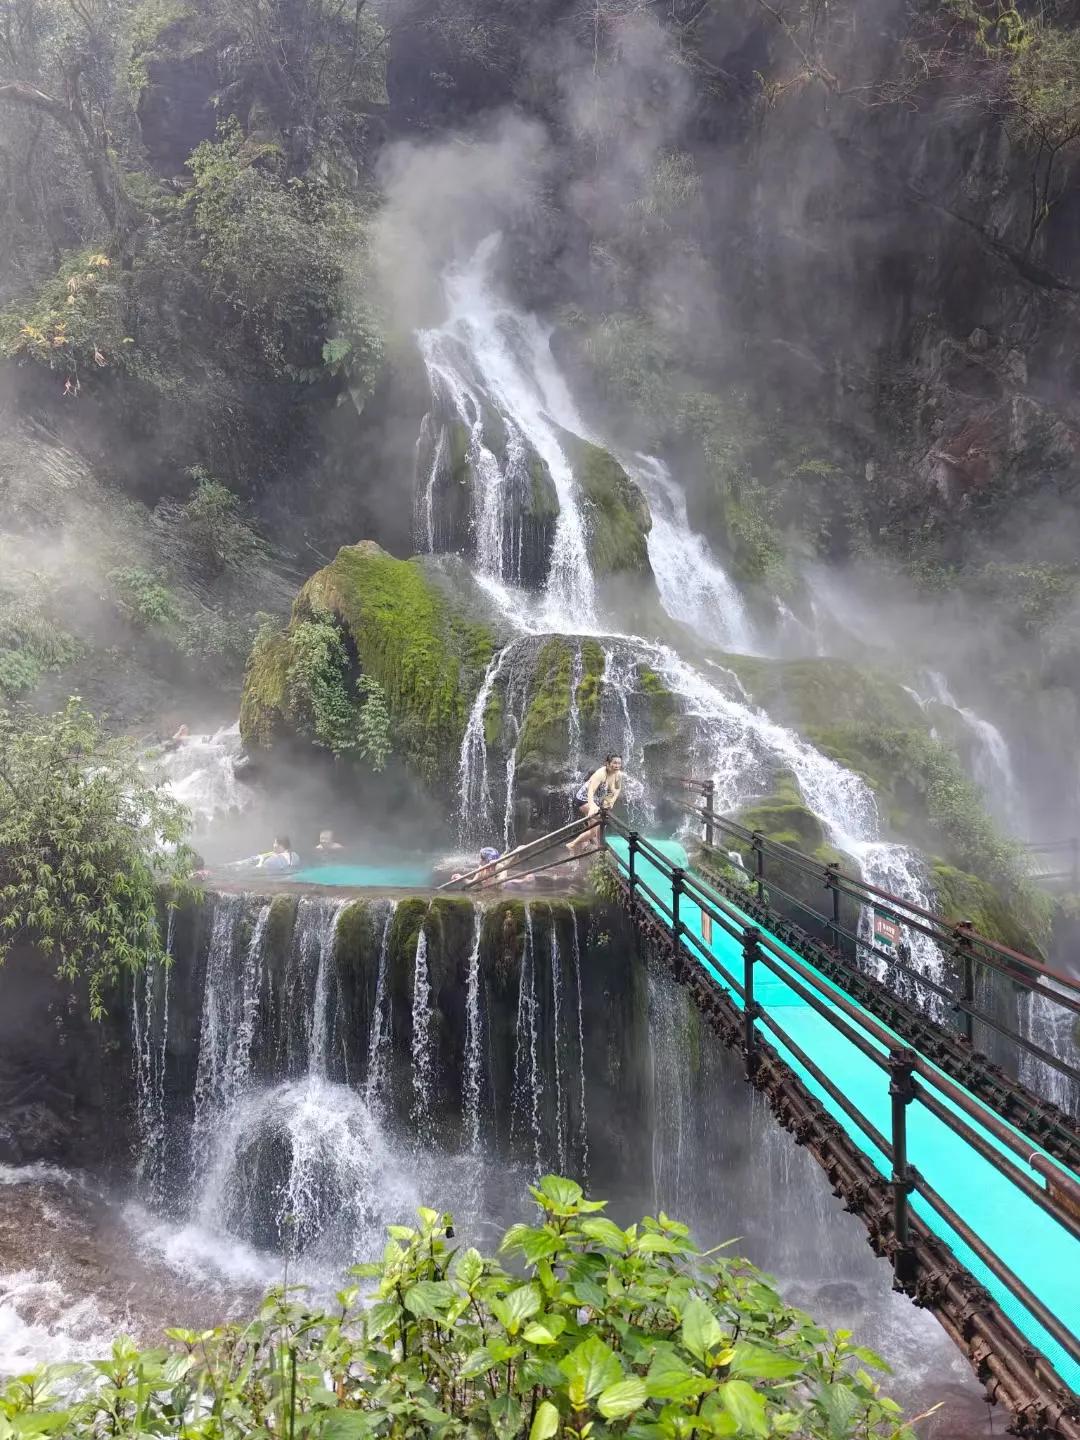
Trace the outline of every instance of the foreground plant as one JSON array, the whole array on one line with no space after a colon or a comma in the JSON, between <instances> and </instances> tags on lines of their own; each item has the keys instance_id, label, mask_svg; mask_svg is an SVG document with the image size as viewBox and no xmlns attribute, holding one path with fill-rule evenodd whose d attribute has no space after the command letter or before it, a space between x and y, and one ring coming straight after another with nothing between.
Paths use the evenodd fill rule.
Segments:
<instances>
[{"instance_id":1,"label":"foreground plant","mask_svg":"<svg viewBox=\"0 0 1080 1440\"><path fill-rule=\"evenodd\" d=\"M415 1436L591 1440L619 1434L638 1440L679 1440L695 1436L915 1439L895 1403L881 1393L868 1371L888 1368L873 1352L851 1343L849 1331L831 1333L785 1303L766 1277L748 1262L696 1249L685 1226L662 1215L622 1230L570 1180L547 1176L531 1191L541 1211L536 1225L515 1224L503 1239L499 1254L522 1267L514 1271L471 1248L454 1248L450 1216L422 1208L418 1227L391 1226L383 1259L351 1272L361 1284L339 1293L335 1310L310 1309L293 1289L273 1292L253 1321L203 1332L169 1331L173 1349L139 1352L129 1341L116 1341L111 1358L90 1368L57 1367L12 1381L0 1401L0 1436L54 1433L74 1437L167 1435L202 1440L281 1436L339 1440ZM74 1385L84 1397L67 1405L59 1396Z\"/></svg>"}]
</instances>

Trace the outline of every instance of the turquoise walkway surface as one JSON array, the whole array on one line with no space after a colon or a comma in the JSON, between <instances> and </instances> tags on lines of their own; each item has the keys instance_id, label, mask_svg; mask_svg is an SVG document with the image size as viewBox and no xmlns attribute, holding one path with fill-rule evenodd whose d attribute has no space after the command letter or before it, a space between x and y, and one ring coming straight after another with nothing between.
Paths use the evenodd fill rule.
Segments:
<instances>
[{"instance_id":1,"label":"turquoise walkway surface","mask_svg":"<svg viewBox=\"0 0 1080 1440\"><path fill-rule=\"evenodd\" d=\"M1074 1335L1080 1335L1080 1243L944 1122L915 1100L907 1109L909 1162L983 1242ZM821 1013L813 1008L780 978L759 962L755 975L754 999L887 1140L892 1129L888 1076ZM1080 1366L925 1201L916 1194L911 1197L912 1209L984 1286L1021 1332L1043 1352L1067 1385L1080 1392ZM887 1180L891 1173L891 1163L770 1030L759 1021L761 1033ZM714 922L707 952L741 983L743 964L741 942ZM670 907L671 879L638 851L636 875ZM741 1000L721 973L691 941L685 949L741 1007ZM702 938L702 911L684 895L679 918L693 935ZM990 1133L968 1119L991 1147L1007 1155L1041 1187L1041 1179ZM685 851L673 842L652 841L674 865L686 865ZM608 844L622 873L627 871L628 846L620 837L609 837ZM885 1054L888 1048L867 1030L861 1032L872 1047ZM813 971L814 967L771 937L784 953ZM846 993L818 972L814 972L831 993ZM934 1094L955 1114L960 1110L935 1089ZM777 964L806 988L810 986L778 960ZM643 894L641 898L666 920L663 910ZM986 1113L988 1108L973 1095L971 1100ZM827 1009L839 1015L838 1008L825 1001ZM759 923L743 915L746 924Z\"/></svg>"}]
</instances>

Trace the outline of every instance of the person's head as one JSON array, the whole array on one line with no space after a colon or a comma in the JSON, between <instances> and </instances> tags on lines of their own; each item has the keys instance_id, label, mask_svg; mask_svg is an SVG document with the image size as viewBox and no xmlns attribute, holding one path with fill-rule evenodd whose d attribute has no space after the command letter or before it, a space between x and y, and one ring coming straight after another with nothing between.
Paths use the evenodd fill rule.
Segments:
<instances>
[{"instance_id":1,"label":"person's head","mask_svg":"<svg viewBox=\"0 0 1080 1440\"><path fill-rule=\"evenodd\" d=\"M619 771L623 768L623 763L622 756L616 752L612 752L605 756L605 766L609 774L613 774Z\"/></svg>"},{"instance_id":2,"label":"person's head","mask_svg":"<svg viewBox=\"0 0 1080 1440\"><path fill-rule=\"evenodd\" d=\"M321 847L330 847L334 842L334 835L332 830L324 830L319 832L318 842Z\"/></svg>"},{"instance_id":3,"label":"person's head","mask_svg":"<svg viewBox=\"0 0 1080 1440\"><path fill-rule=\"evenodd\" d=\"M490 864L497 860L500 852L495 847L485 847L480 850L479 856L481 864L485 865Z\"/></svg>"},{"instance_id":4,"label":"person's head","mask_svg":"<svg viewBox=\"0 0 1080 1440\"><path fill-rule=\"evenodd\" d=\"M274 851L280 853L286 853L291 852L291 845L290 840L287 834L283 834L275 837L273 847Z\"/></svg>"}]
</instances>

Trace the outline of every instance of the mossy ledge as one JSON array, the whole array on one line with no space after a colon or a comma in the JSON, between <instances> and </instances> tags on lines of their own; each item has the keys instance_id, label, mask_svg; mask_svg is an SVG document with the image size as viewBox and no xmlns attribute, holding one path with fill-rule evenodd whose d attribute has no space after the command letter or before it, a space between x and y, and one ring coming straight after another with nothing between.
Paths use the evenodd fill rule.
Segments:
<instances>
[{"instance_id":1,"label":"mossy ledge","mask_svg":"<svg viewBox=\"0 0 1080 1440\"><path fill-rule=\"evenodd\" d=\"M560 431L560 440L586 502L589 527L589 552L594 573L599 577L621 573L652 575L646 539L652 527L652 519L644 493L609 452L566 431Z\"/></svg>"},{"instance_id":2,"label":"mossy ledge","mask_svg":"<svg viewBox=\"0 0 1080 1440\"><path fill-rule=\"evenodd\" d=\"M260 635L248 661L241 710L241 731L246 745L263 749L291 733L289 664L292 633L298 624L316 614L330 615L341 629L356 671L373 677L383 688L391 715L395 753L428 783L446 780L455 766L469 708L497 642L491 629L466 613L467 608L440 567L419 559L397 560L371 541L341 548L334 560L307 581L295 600L289 625L283 632Z\"/></svg>"}]
</instances>

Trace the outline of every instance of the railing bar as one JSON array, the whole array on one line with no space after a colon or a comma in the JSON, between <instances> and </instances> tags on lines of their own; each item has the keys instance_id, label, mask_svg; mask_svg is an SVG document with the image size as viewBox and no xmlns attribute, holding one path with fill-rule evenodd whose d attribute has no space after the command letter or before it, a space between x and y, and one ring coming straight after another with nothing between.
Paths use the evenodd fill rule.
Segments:
<instances>
[{"instance_id":1,"label":"railing bar","mask_svg":"<svg viewBox=\"0 0 1080 1440\"><path fill-rule=\"evenodd\" d=\"M762 1010L756 1018L772 1032L816 1081L835 1101L888 1160L892 1159L892 1147L882 1134L835 1085L817 1065L766 1011Z\"/></svg>"},{"instance_id":2,"label":"railing bar","mask_svg":"<svg viewBox=\"0 0 1080 1440\"><path fill-rule=\"evenodd\" d=\"M1014 1295L1075 1362L1080 1363L1080 1343L1030 1290L1019 1277L994 1254L937 1192L913 1167L911 1174L913 1187L987 1267Z\"/></svg>"},{"instance_id":3,"label":"railing bar","mask_svg":"<svg viewBox=\"0 0 1080 1440\"><path fill-rule=\"evenodd\" d=\"M683 942L690 941L701 951L709 966L723 976L725 980L745 1003L745 986L711 953L703 940L692 932L686 925L682 924L680 928L680 937Z\"/></svg>"},{"instance_id":4,"label":"railing bar","mask_svg":"<svg viewBox=\"0 0 1080 1440\"><path fill-rule=\"evenodd\" d=\"M567 825L522 846L513 855L513 864L518 864L534 853L542 853L547 849L584 833L591 828L597 828L599 823L596 817L589 817L571 822ZM454 880L445 882L436 889L441 890L456 886L463 886L482 871L501 862L506 866L508 862L508 857L499 857L499 859L478 866Z\"/></svg>"},{"instance_id":5,"label":"railing bar","mask_svg":"<svg viewBox=\"0 0 1080 1440\"><path fill-rule=\"evenodd\" d=\"M916 920L903 920L906 924L938 940L940 934L950 939L955 938L956 927L940 916L867 881L857 880L841 873L836 876L840 889L853 898L864 900L869 896L885 900L891 909L899 909L930 923L935 929L925 930ZM973 930L965 933L972 943L999 956L1003 956L1080 992L1080 982L1058 972L1044 962L992 940ZM795 866L821 876L824 884L826 867L817 868L798 852L777 842L761 837L761 843L768 852L779 855ZM712 820L717 828L728 830L746 840L752 840L756 833L716 813ZM675 801L678 806L704 817L703 809ZM983 958L983 963L993 965L994 961Z\"/></svg>"},{"instance_id":6,"label":"railing bar","mask_svg":"<svg viewBox=\"0 0 1080 1440\"><path fill-rule=\"evenodd\" d=\"M1061 1225L1075 1239L1080 1240L1080 1223L1066 1211L1057 1206L1050 1194L992 1146L989 1141L965 1124L962 1131L956 1129L955 1116L939 1098L931 1094L918 1084L915 1088L915 1098L980 1154L1000 1172ZM1066 1172L1062 1172L1066 1180L1070 1178Z\"/></svg>"}]
</instances>

